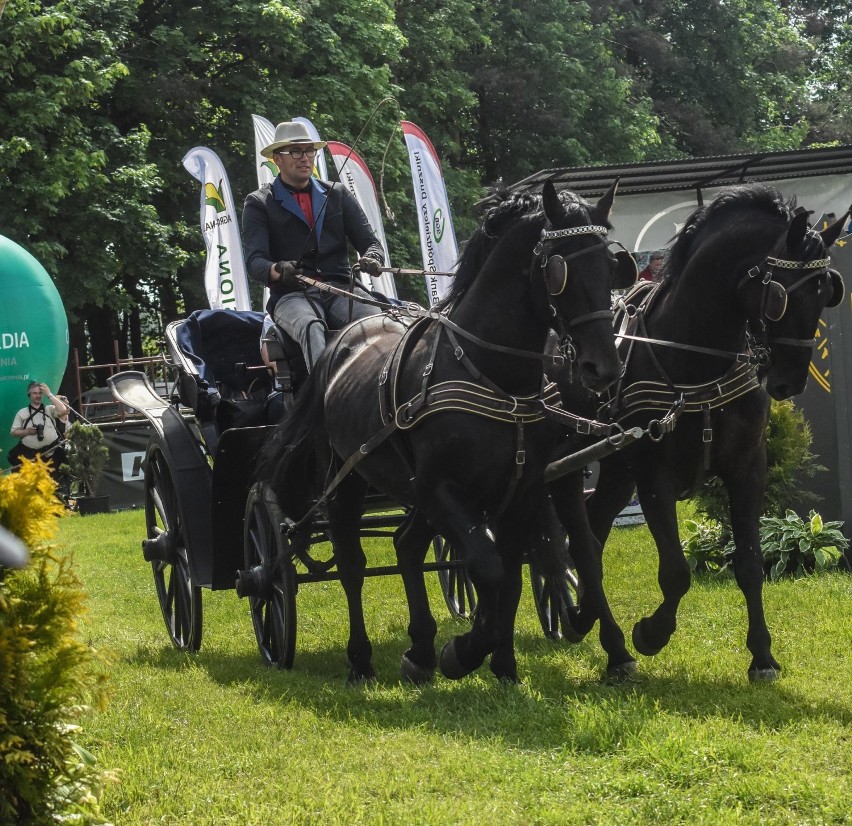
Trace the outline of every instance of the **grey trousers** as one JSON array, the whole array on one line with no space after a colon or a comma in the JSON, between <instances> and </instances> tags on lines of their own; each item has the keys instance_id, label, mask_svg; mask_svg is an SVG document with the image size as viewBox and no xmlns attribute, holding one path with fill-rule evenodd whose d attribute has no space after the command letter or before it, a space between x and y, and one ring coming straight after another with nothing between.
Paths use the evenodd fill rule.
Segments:
<instances>
[{"instance_id":1,"label":"grey trousers","mask_svg":"<svg viewBox=\"0 0 852 826\"><path fill-rule=\"evenodd\" d=\"M350 299L324 292L313 286L305 289L285 294L276 303L273 316L275 323L301 346L308 370L312 371L313 367L326 344L325 329L338 330L353 320L364 318L379 312L375 307L355 301L351 301L351 320L350 316ZM355 290L356 295L370 296L366 291L357 284Z\"/></svg>"}]
</instances>

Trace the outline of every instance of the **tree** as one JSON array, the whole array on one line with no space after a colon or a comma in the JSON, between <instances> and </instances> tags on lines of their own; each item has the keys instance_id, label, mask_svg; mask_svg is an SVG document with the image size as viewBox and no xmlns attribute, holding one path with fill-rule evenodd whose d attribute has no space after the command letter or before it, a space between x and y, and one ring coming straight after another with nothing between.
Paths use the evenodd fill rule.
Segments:
<instances>
[{"instance_id":1,"label":"tree","mask_svg":"<svg viewBox=\"0 0 852 826\"><path fill-rule=\"evenodd\" d=\"M634 94L628 78L620 76L609 47L610 32L606 22L593 23L586 4L561 0L502 0L481 8L488 15L488 47L480 54L468 55L467 66L478 101L476 140L485 181L514 181L543 168L602 162L636 161L652 154L660 142L648 99Z\"/></svg>"},{"instance_id":2,"label":"tree","mask_svg":"<svg viewBox=\"0 0 852 826\"><path fill-rule=\"evenodd\" d=\"M0 30L0 132L7 138L0 142L0 168L6 181L0 231L28 248L54 277L76 336L71 343L84 351L83 322L94 313L106 308L110 314L134 305L126 284L143 290L151 273L161 277L177 254L152 202L162 182L145 158L149 135L140 127L122 134L111 121L105 102L128 70L117 54L128 37L135 4L122 0L81 0L38 3L27 0L9 0ZM105 333L106 348L100 350L101 360L112 358L111 324L89 324L97 356L98 333Z\"/></svg>"},{"instance_id":3,"label":"tree","mask_svg":"<svg viewBox=\"0 0 852 826\"><path fill-rule=\"evenodd\" d=\"M668 135L668 144L678 154L693 156L724 154L753 149L775 150L799 147L807 134L808 62L812 51L810 43L776 3L763 0L713 0L699 5L678 0L648 0L644 3L595 1L596 13L609 19L623 62L629 67L636 91L653 100L653 112L660 118L662 132Z\"/></svg>"}]
</instances>

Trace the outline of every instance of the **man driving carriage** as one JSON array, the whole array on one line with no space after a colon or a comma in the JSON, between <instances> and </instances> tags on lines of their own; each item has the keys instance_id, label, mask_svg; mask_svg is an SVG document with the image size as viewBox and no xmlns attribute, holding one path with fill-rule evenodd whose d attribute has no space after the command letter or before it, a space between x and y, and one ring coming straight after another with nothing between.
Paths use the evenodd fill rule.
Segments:
<instances>
[{"instance_id":1,"label":"man driving carriage","mask_svg":"<svg viewBox=\"0 0 852 826\"><path fill-rule=\"evenodd\" d=\"M375 314L375 307L301 283L295 276L299 273L352 290L357 295L370 296L360 284L352 283L347 241L358 251L360 268L372 276L378 276L384 260L382 247L358 202L346 187L322 182L312 176L315 155L326 143L312 140L305 126L298 122L281 122L276 128L274 140L260 152L275 163L280 173L274 181L249 194L244 204L243 232L247 266L250 277L269 287L270 295L267 310L277 325L301 346L309 371L325 347L325 328L338 329L350 321Z\"/></svg>"}]
</instances>

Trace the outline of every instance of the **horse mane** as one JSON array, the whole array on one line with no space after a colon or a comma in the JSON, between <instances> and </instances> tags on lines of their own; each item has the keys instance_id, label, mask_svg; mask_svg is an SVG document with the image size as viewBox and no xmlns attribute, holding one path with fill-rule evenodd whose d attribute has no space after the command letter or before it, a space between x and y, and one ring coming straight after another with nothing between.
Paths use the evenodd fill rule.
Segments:
<instances>
[{"instance_id":1,"label":"horse mane","mask_svg":"<svg viewBox=\"0 0 852 826\"><path fill-rule=\"evenodd\" d=\"M787 221L792 217L796 204L795 196L785 202L779 191L767 184L759 182L751 182L730 187L722 191L713 201L694 210L675 237L664 264L661 279L666 280L676 277L684 268L693 251L693 246L702 235L728 222L731 214L737 211L750 210Z\"/></svg>"},{"instance_id":2,"label":"horse mane","mask_svg":"<svg viewBox=\"0 0 852 826\"><path fill-rule=\"evenodd\" d=\"M541 194L514 192L504 187L494 187L479 204L482 222L465 243L449 292L436 307L441 309L453 303L467 291L500 241L509 233L534 224L539 232L546 220L543 208L543 200ZM589 204L573 192L562 190L559 194L559 199L566 211L567 217L566 227L579 226L589 222Z\"/></svg>"}]
</instances>

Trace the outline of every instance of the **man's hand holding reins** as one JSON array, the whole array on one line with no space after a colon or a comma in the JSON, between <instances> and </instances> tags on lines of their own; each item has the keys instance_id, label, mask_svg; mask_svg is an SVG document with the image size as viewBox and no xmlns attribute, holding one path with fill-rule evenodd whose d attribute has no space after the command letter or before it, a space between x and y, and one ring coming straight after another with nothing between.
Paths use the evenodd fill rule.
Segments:
<instances>
[{"instance_id":1,"label":"man's hand holding reins","mask_svg":"<svg viewBox=\"0 0 852 826\"><path fill-rule=\"evenodd\" d=\"M296 275L301 274L301 270L297 265L297 261L280 261L273 266L270 278L270 283L281 281L284 286L292 289L300 287L301 283Z\"/></svg>"}]
</instances>

